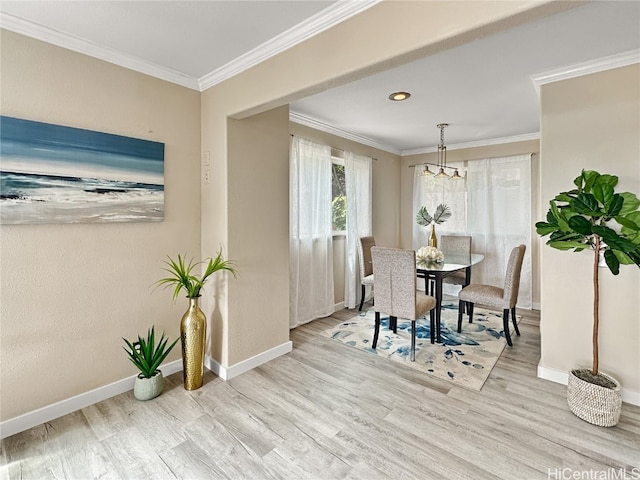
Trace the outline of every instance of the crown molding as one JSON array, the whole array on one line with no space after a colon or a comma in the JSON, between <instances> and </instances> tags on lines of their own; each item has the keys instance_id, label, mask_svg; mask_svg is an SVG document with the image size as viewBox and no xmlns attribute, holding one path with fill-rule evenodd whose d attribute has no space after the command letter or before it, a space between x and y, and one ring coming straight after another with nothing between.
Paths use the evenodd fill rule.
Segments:
<instances>
[{"instance_id":1,"label":"crown molding","mask_svg":"<svg viewBox=\"0 0 640 480\"><path fill-rule=\"evenodd\" d=\"M355 2L351 0L340 0L325 9L288 30L276 36L254 49L233 60L222 67L202 77L198 81L201 92L288 49L375 5L383 0L364 0Z\"/></svg>"},{"instance_id":2,"label":"crown molding","mask_svg":"<svg viewBox=\"0 0 640 480\"><path fill-rule=\"evenodd\" d=\"M447 144L446 147L447 151L481 147L512 143L536 140L540 139L540 132L533 132L533 133L504 137L454 144ZM404 156L431 153L437 152L437 146L418 149L407 150L403 150L400 155Z\"/></svg>"},{"instance_id":3,"label":"crown molding","mask_svg":"<svg viewBox=\"0 0 640 480\"><path fill-rule=\"evenodd\" d=\"M640 49L633 50L597 59L587 62L576 64L545 72L530 77L539 96L540 94L540 87L543 85L577 77L589 74L596 73L637 63L640 63Z\"/></svg>"},{"instance_id":4,"label":"crown molding","mask_svg":"<svg viewBox=\"0 0 640 480\"><path fill-rule=\"evenodd\" d=\"M290 121L299 124L343 138L376 148L391 153L402 156L416 155L437 152L437 147L427 147L418 149L404 150L398 150L397 148L382 144L370 138L349 132L307 116L290 111L289 117ZM447 150L455 150L489 146L535 140L540 140L540 132L533 133L468 142L455 144L447 144Z\"/></svg>"},{"instance_id":5,"label":"crown molding","mask_svg":"<svg viewBox=\"0 0 640 480\"><path fill-rule=\"evenodd\" d=\"M161 67L157 65L132 56L126 55L116 50L106 47L36 24L3 12L0 18L0 27L48 43L98 59L163 80L195 90L200 89L197 79L167 68Z\"/></svg>"},{"instance_id":6,"label":"crown molding","mask_svg":"<svg viewBox=\"0 0 640 480\"><path fill-rule=\"evenodd\" d=\"M0 27L48 43L95 58L198 91L202 91L231 77L327 29L369 8L383 0L365 0L359 1L339 0L320 12L220 68L198 79L118 51L23 19L3 12L0 16Z\"/></svg>"},{"instance_id":7,"label":"crown molding","mask_svg":"<svg viewBox=\"0 0 640 480\"><path fill-rule=\"evenodd\" d=\"M340 129L336 127L306 116L290 111L289 118L291 122L299 124L349 140L388 152L400 155L400 151L390 146L379 143L372 139Z\"/></svg>"}]
</instances>

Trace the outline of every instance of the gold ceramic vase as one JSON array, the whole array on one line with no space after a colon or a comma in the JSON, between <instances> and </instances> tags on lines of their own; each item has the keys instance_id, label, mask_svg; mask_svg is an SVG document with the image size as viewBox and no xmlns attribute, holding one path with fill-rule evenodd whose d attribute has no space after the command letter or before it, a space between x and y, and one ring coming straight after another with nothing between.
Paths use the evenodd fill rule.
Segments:
<instances>
[{"instance_id":1,"label":"gold ceramic vase","mask_svg":"<svg viewBox=\"0 0 640 480\"><path fill-rule=\"evenodd\" d=\"M432 224L431 227L431 233L430 233L428 245L433 247L436 248L437 248L437 237L435 231L435 224Z\"/></svg>"},{"instance_id":2,"label":"gold ceramic vase","mask_svg":"<svg viewBox=\"0 0 640 480\"><path fill-rule=\"evenodd\" d=\"M194 390L200 388L203 383L205 342L206 334L206 318L204 314L198 306L198 297L189 298L189 307L183 316L180 324L182 351L184 388L187 390Z\"/></svg>"}]
</instances>

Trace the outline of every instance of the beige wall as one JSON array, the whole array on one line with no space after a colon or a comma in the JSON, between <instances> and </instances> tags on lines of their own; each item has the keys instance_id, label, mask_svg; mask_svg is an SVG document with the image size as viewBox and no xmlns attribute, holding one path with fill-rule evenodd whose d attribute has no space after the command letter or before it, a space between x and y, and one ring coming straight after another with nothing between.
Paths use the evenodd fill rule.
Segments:
<instances>
[{"instance_id":1,"label":"beige wall","mask_svg":"<svg viewBox=\"0 0 640 480\"><path fill-rule=\"evenodd\" d=\"M229 282L229 311L226 335L216 336L215 342L225 337L234 348L229 349L226 357L222 355L222 365L229 366L289 341L289 127L289 110L287 105L270 111L241 120L230 119L228 123L229 133L228 168L229 178L239 179L228 189L229 257L237 261L240 274L238 278ZM218 317L219 321L224 325L224 317ZM216 352L212 352L212 356L217 359Z\"/></svg>"},{"instance_id":2,"label":"beige wall","mask_svg":"<svg viewBox=\"0 0 640 480\"><path fill-rule=\"evenodd\" d=\"M541 195L546 213L548 201L558 193L573 188L573 179L585 168L619 176L618 192L629 191L640 196L640 64L630 66L543 86L541 123L542 177ZM590 251L577 253L555 250L543 244L540 248L542 297L541 324L542 342L541 367L566 372L577 366L590 366L592 358L591 339L593 313L592 256ZM605 268L600 268L600 369L620 380L625 389L638 393L640 388L640 270L635 266L622 265L618 277L614 276Z\"/></svg>"},{"instance_id":3,"label":"beige wall","mask_svg":"<svg viewBox=\"0 0 640 480\"><path fill-rule=\"evenodd\" d=\"M442 2L381 2L360 14L222 83L208 89L202 95L202 150L211 152L212 165L225 181L216 182L202 191L202 255L209 255L218 244L228 245L230 257L241 257L245 254L232 244L230 232L242 218L227 216L231 192L247 179L239 170L232 172L230 166L233 160L227 153L227 117L243 118L284 105L293 100L384 69L397 64L462 43L536 17L571 7L570 3L523 1L519 2ZM254 295L247 284L231 281L228 292L217 300L223 317L231 325L247 323L246 312L232 311L231 306ZM222 339L221 352L231 351L227 357L222 353L221 360L224 367L229 359L247 359L255 353L243 342L233 342L230 336ZM288 318L280 318L281 306L288 303L288 296L283 294L262 309L262 315L273 323L288 323ZM279 225L278 200L267 196L262 203L265 216ZM378 206L387 218L396 219L399 228L400 208L384 203ZM288 273L278 270L273 273L271 281L279 286L288 284ZM385 233L381 243L399 244L397 229L394 233ZM263 345L279 346L279 335L264 338ZM285 178L272 184L274 189L288 189ZM243 264L243 273L253 275L252 270L261 267Z\"/></svg>"},{"instance_id":4,"label":"beige wall","mask_svg":"<svg viewBox=\"0 0 640 480\"><path fill-rule=\"evenodd\" d=\"M0 232L1 400L1 417L3 421L122 379L137 373L122 349L122 337L130 338L143 333L153 324L173 339L179 335L179 319L186 309L184 300L173 304L170 291L152 291L151 284L162 276L162 261L168 254L189 253L198 257L200 249L199 93L3 30L1 34L1 113L5 115L157 141L165 143L165 221L156 223L2 225ZM171 354L168 360L180 359L179 346Z\"/></svg>"},{"instance_id":5,"label":"beige wall","mask_svg":"<svg viewBox=\"0 0 640 480\"><path fill-rule=\"evenodd\" d=\"M252 125L249 116L287 105L292 100L491 33L572 6L572 2L528 1L502 2L384 2L200 94L181 87L11 33L2 31L2 114L165 142L165 222L146 224L3 226L1 233L2 411L2 421L135 374L121 349L122 337L142 333L152 323L175 338L184 303L173 304L167 291L152 293L149 287L158 277L164 256L181 252L203 257L214 255L221 246L226 256L238 261L241 277L221 284L202 304L213 325L208 352L226 367L249 358L260 350L281 344L288 320L288 269L284 203L289 178L283 173L288 151L288 119L280 108L266 115L274 125L259 119ZM241 239L249 223L236 199L255 188L262 194L260 225L269 225L276 232L266 240L274 250L267 265L255 261L254 244ZM374 200L374 231L383 245L400 243L400 205L381 196ZM268 177L273 191L264 191L266 183L248 175L249 154L257 164L266 148L274 150L265 157L275 174ZM201 153L210 152L210 183L201 185ZM387 172L374 176L374 190L388 189ZM270 129L269 135L259 135L253 147L243 151L242 138L249 144L264 127ZM249 125L228 125L228 118L249 119ZM389 166L389 177L395 185L401 173ZM253 332L259 314L266 324ZM266 299L260 310L246 306ZM249 131L234 137L235 127ZM24 383L24 379L38 378L37 384ZM180 358L178 350L168 360ZM262 291L273 287L273 296Z\"/></svg>"},{"instance_id":6,"label":"beige wall","mask_svg":"<svg viewBox=\"0 0 640 480\"><path fill-rule=\"evenodd\" d=\"M532 243L531 253L532 257L532 299L534 308L538 308L540 303L540 283L538 263L539 248L535 238L535 231L534 222L543 218L540 213L539 200L539 173L540 155L539 142L534 140L454 150L447 150L447 163L461 162L523 154L533 153L531 164L532 172L532 225L531 229ZM437 164L437 153L429 153L427 154L406 156L402 158L401 185L401 208L402 212L400 230L402 248L412 248L412 231L415 214L413 210L413 187L414 169L409 166L427 162Z\"/></svg>"}]
</instances>

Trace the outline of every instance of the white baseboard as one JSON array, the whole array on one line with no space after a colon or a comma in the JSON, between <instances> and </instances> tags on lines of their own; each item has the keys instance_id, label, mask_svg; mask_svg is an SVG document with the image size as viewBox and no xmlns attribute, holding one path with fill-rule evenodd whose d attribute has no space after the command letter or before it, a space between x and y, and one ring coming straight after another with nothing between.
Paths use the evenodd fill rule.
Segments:
<instances>
[{"instance_id":1,"label":"white baseboard","mask_svg":"<svg viewBox=\"0 0 640 480\"><path fill-rule=\"evenodd\" d=\"M538 365L538 370L537 377L543 379L547 380L567 386L568 382L569 373L567 372L549 368ZM621 390L622 396L622 401L634 405L640 406L640 392L630 390L623 387Z\"/></svg>"},{"instance_id":2,"label":"white baseboard","mask_svg":"<svg viewBox=\"0 0 640 480\"><path fill-rule=\"evenodd\" d=\"M70 398L2 422L0 422L0 438L4 438L29 429L117 395L133 389L136 375L132 376ZM230 367L224 367L209 356L205 356L205 366L214 373L224 380L228 380L276 358L292 351L293 342L289 341ZM538 378L565 385L568 383L568 372L545 367L538 365ZM640 392L632 391L622 387L622 400L627 403L640 406ZM182 360L176 360L160 367L164 375L167 376L182 370Z\"/></svg>"},{"instance_id":3,"label":"white baseboard","mask_svg":"<svg viewBox=\"0 0 640 480\"><path fill-rule=\"evenodd\" d=\"M205 356L205 366L214 373L224 380L229 380L280 356L284 355L292 351L293 345L291 340L282 344L229 367L222 366L214 359L209 356Z\"/></svg>"},{"instance_id":4,"label":"white baseboard","mask_svg":"<svg viewBox=\"0 0 640 480\"><path fill-rule=\"evenodd\" d=\"M132 376L75 396L41 408L2 422L0 422L0 438L4 438L29 429L73 412L133 389L136 375ZM161 366L160 368L164 376L167 376L182 370L182 360L180 359Z\"/></svg>"},{"instance_id":5,"label":"white baseboard","mask_svg":"<svg viewBox=\"0 0 640 480\"><path fill-rule=\"evenodd\" d=\"M133 389L136 375L132 376L55 403L2 422L0 422L0 438L5 438L89 406ZM230 379L269 361L292 351L292 342L288 341L281 345L273 348L230 367L223 367L209 356L205 356L205 366L224 380ZM181 359L160 366L161 370L165 376L181 371L183 367Z\"/></svg>"},{"instance_id":6,"label":"white baseboard","mask_svg":"<svg viewBox=\"0 0 640 480\"><path fill-rule=\"evenodd\" d=\"M132 376L55 403L2 422L0 422L0 438L5 438L89 406L133 389L136 375ZM223 367L209 356L205 356L205 366L224 380L230 379L280 356L292 352L293 342L289 341L230 367ZM181 359L160 366L161 370L165 376L181 371L183 367Z\"/></svg>"}]
</instances>

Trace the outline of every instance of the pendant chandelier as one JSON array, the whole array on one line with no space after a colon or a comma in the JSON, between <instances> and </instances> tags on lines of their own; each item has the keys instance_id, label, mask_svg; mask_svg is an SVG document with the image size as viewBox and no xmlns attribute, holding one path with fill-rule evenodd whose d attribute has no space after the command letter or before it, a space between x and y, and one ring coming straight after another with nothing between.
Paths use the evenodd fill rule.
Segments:
<instances>
[{"instance_id":1,"label":"pendant chandelier","mask_svg":"<svg viewBox=\"0 0 640 480\"><path fill-rule=\"evenodd\" d=\"M460 176L457 168L447 166L446 157L446 147L444 143L444 129L450 125L446 123L441 123L436 126L440 129L440 141L437 152L438 154L437 164L425 163L424 165L424 169L420 174L424 176L434 176L434 178L461 179L464 177ZM437 168L437 173L432 172L429 168L429 164ZM445 169L450 169L455 171L451 176L445 172Z\"/></svg>"}]
</instances>

